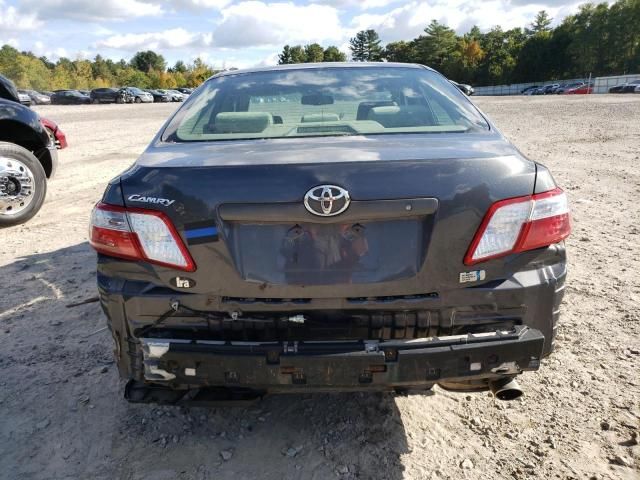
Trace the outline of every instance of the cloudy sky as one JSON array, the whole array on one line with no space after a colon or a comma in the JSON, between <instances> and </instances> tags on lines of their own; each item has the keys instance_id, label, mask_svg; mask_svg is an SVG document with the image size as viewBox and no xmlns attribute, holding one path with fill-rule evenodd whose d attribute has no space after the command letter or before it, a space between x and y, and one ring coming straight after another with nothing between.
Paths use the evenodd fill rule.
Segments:
<instances>
[{"instance_id":1,"label":"cloudy sky","mask_svg":"<svg viewBox=\"0 0 640 480\"><path fill-rule=\"evenodd\" d=\"M152 49L163 54L170 64L179 59L190 61L198 56L217 67L241 67L276 63L278 53L284 44L301 44L318 42L325 46L334 44L346 52L349 38L360 29L375 28L384 42L416 37L433 18L445 23L459 32L466 32L474 23L485 31L498 24L507 29L529 23L537 11L545 8L554 18L554 24L575 11L581 2L573 0L437 0L412 1L390 0L300 0L288 1L250 0L0 0L0 45L8 43L21 50L29 50L54 60L60 57L92 57L97 53L115 60L122 58L129 59L137 50Z\"/></svg>"}]
</instances>

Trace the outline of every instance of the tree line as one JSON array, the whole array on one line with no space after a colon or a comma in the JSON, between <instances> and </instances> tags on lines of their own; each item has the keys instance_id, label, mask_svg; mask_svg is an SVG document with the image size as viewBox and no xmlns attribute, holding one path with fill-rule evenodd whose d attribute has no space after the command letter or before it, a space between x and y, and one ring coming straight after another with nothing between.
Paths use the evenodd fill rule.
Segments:
<instances>
[{"instance_id":1,"label":"tree line","mask_svg":"<svg viewBox=\"0 0 640 480\"><path fill-rule=\"evenodd\" d=\"M7 44L0 48L0 73L13 81L18 88L40 90L77 89L88 89L117 86L136 86L142 88L164 88L195 87L217 72L198 57L190 64L179 61L169 68L163 56L152 51L137 52L130 61L122 60L115 62L97 54L93 60L60 58L55 63L42 56L38 57L30 52L21 52Z\"/></svg>"},{"instance_id":2,"label":"tree line","mask_svg":"<svg viewBox=\"0 0 640 480\"><path fill-rule=\"evenodd\" d=\"M383 45L376 31L371 29L358 32L349 42L352 61L385 61L420 63L434 68L453 80L474 85L494 85L546 80L622 74L640 72L640 0L619 0L611 5L606 3L582 5L576 14L568 16L556 28L551 28L552 20L546 11L540 11L528 27L503 30L499 25L484 33L476 25L461 36L442 22L432 21L417 38L391 42ZM19 88L42 90L72 89L88 89L113 86L137 86L143 88L169 88L197 86L217 71L199 58L189 64L179 61L169 68L163 56L150 50L138 52L129 60L112 61L97 54L92 60L60 58L54 63L44 57L5 45L0 48L0 73L14 81ZM317 43L306 45L285 45L278 57L279 64L319 62L347 61L347 55L335 46L324 47Z\"/></svg>"},{"instance_id":3,"label":"tree line","mask_svg":"<svg viewBox=\"0 0 640 480\"><path fill-rule=\"evenodd\" d=\"M423 34L414 39L391 42L383 46L377 32L371 29L358 32L350 41L351 58L355 61L387 61L425 64L460 82L481 85L490 85L561 79L634 73L640 72L640 0L620 0L610 5L606 3L582 5L576 14L568 16L555 28L551 28L552 20L546 11L540 11L529 26L504 30L499 25L484 33L476 26L460 36L451 28L434 20L424 30ZM319 44L283 48L279 63L335 61L333 56L326 57L321 53L336 47L328 47L325 51ZM290 55L295 48L296 56Z\"/></svg>"}]
</instances>

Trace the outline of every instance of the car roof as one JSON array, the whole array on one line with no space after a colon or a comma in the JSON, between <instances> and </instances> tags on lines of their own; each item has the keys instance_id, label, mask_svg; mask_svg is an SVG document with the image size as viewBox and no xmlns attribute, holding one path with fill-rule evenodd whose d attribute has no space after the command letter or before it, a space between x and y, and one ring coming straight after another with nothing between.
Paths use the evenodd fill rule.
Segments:
<instances>
[{"instance_id":1,"label":"car roof","mask_svg":"<svg viewBox=\"0 0 640 480\"><path fill-rule=\"evenodd\" d=\"M326 68L361 68L368 67L391 68L409 68L434 70L423 65L410 63L382 62L322 62L318 63L310 63L290 64L251 68L225 71L215 74L211 78L226 76L261 72L274 71L300 70L303 69L308 70Z\"/></svg>"}]
</instances>

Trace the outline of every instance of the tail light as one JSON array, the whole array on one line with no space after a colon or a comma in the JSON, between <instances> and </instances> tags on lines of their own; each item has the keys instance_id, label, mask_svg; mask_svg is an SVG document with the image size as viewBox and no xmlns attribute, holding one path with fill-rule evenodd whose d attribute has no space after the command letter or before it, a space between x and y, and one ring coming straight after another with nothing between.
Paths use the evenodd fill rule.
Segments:
<instances>
[{"instance_id":1,"label":"tail light","mask_svg":"<svg viewBox=\"0 0 640 480\"><path fill-rule=\"evenodd\" d=\"M571 230L568 203L566 195L560 188L544 193L498 201L491 206L480 226L469 248L464 260L465 265L470 265L509 254L535 249L557 243L569 236Z\"/></svg>"},{"instance_id":2,"label":"tail light","mask_svg":"<svg viewBox=\"0 0 640 480\"><path fill-rule=\"evenodd\" d=\"M98 252L107 255L132 260L139 260L191 272L196 270L195 264L177 231L169 219L163 213L158 211L133 208L127 209L100 203L93 209L90 228L90 244Z\"/></svg>"},{"instance_id":3,"label":"tail light","mask_svg":"<svg viewBox=\"0 0 640 480\"><path fill-rule=\"evenodd\" d=\"M65 149L68 145L66 135L60 129L56 123L46 118L42 117L40 119L41 124L49 131L52 136L57 149Z\"/></svg>"}]
</instances>

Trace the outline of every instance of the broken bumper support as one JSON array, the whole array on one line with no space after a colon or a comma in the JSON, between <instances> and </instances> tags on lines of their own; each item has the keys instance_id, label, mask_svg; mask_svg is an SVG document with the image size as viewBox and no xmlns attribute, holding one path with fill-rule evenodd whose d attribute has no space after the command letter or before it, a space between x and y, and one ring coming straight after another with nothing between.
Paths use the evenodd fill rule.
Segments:
<instances>
[{"instance_id":1,"label":"broken bumper support","mask_svg":"<svg viewBox=\"0 0 640 480\"><path fill-rule=\"evenodd\" d=\"M273 393L284 391L385 389L428 386L446 380L464 381L478 379L493 379L539 369L545 337L537 330L524 326L517 326L513 330L399 341L329 342L293 342L275 343L195 341L168 339L142 338L145 382L181 389L213 386L235 388L249 388Z\"/></svg>"}]
</instances>

